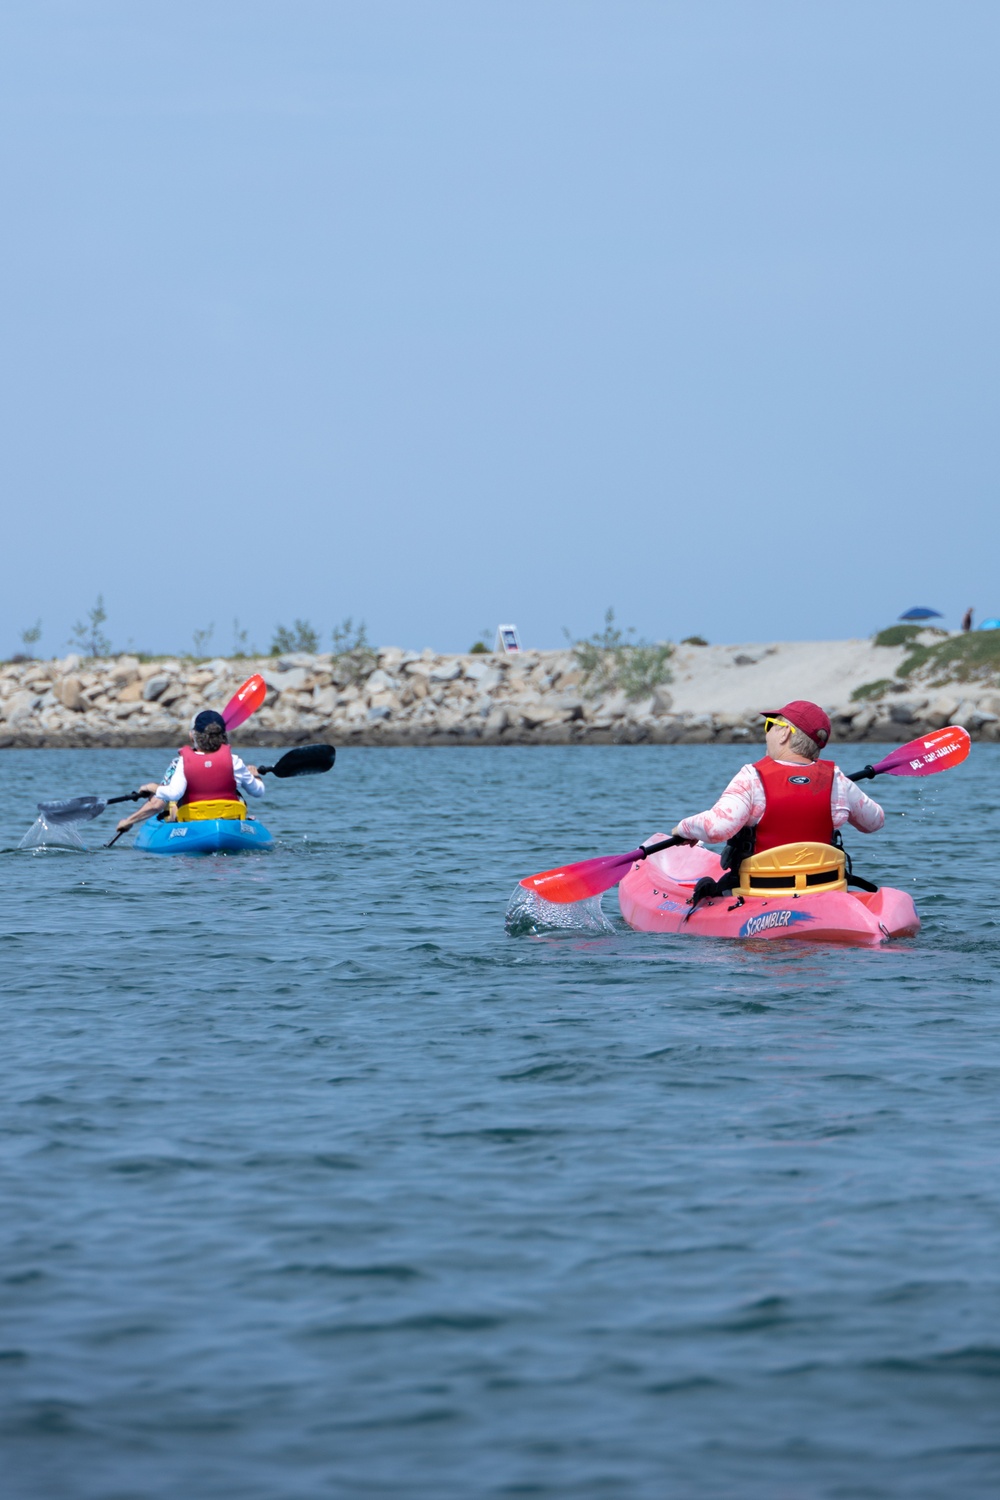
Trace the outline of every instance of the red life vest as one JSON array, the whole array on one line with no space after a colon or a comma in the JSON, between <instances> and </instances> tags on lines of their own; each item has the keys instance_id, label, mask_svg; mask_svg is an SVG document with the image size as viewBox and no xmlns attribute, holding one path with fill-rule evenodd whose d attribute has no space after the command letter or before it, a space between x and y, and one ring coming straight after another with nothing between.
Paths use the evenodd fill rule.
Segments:
<instances>
[{"instance_id":1,"label":"red life vest","mask_svg":"<svg viewBox=\"0 0 1000 1500\"><path fill-rule=\"evenodd\" d=\"M234 775L231 748L223 744L219 749L207 754L186 746L180 750L187 784L185 793L179 805L195 802L222 800L241 800Z\"/></svg>"},{"instance_id":2,"label":"red life vest","mask_svg":"<svg viewBox=\"0 0 1000 1500\"><path fill-rule=\"evenodd\" d=\"M763 784L766 802L765 814L756 827L755 854L781 845L799 842L832 843L834 834L831 806L834 763L828 759L800 765L776 762L768 756L753 765Z\"/></svg>"}]
</instances>

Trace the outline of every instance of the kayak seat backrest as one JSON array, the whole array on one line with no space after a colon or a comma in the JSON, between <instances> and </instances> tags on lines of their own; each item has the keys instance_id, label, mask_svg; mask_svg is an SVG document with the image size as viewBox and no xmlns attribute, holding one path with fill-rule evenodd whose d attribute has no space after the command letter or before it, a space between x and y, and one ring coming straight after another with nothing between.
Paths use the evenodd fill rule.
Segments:
<instances>
[{"instance_id":1,"label":"kayak seat backrest","mask_svg":"<svg viewBox=\"0 0 1000 1500\"><path fill-rule=\"evenodd\" d=\"M742 897L818 891L845 891L847 887L844 851L827 844L814 842L802 842L778 846L744 860L741 865L738 892Z\"/></svg>"}]
</instances>

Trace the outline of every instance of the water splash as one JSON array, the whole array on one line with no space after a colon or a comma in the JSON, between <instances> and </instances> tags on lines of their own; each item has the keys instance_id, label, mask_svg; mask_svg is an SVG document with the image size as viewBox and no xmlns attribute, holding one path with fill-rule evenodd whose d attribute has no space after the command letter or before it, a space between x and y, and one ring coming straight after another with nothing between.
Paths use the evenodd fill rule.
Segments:
<instances>
[{"instance_id":1,"label":"water splash","mask_svg":"<svg viewBox=\"0 0 1000 1500\"><path fill-rule=\"evenodd\" d=\"M63 849L78 852L87 852L76 824L50 825L40 815L22 838L17 847L22 850L37 850L49 848Z\"/></svg>"},{"instance_id":2,"label":"water splash","mask_svg":"<svg viewBox=\"0 0 1000 1500\"><path fill-rule=\"evenodd\" d=\"M602 911L600 894L575 903L551 903L519 884L514 890L508 904L505 916L505 929L508 935L516 937L537 934L554 930L609 933L615 931L614 925Z\"/></svg>"}]
</instances>

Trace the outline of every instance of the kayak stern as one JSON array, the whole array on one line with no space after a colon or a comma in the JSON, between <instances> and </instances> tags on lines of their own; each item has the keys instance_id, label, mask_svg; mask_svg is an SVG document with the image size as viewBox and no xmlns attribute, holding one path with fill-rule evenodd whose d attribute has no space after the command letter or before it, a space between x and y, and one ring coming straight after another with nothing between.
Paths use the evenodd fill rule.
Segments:
<instances>
[{"instance_id":1,"label":"kayak stern","mask_svg":"<svg viewBox=\"0 0 1000 1500\"><path fill-rule=\"evenodd\" d=\"M812 892L766 897L729 895L700 902L693 910L687 903L697 880L706 874L717 880L723 874L719 857L701 846L685 846L666 850L633 864L619 885L619 900L623 917L635 930L749 940L782 938L875 947L891 939L915 935L921 927L912 898L907 893L886 886L873 893L846 891Z\"/></svg>"},{"instance_id":2,"label":"kayak stern","mask_svg":"<svg viewBox=\"0 0 1000 1500\"><path fill-rule=\"evenodd\" d=\"M136 849L145 852L168 855L201 855L237 853L270 849L273 844L272 835L260 822L249 819L212 819L188 822L150 821L141 824L132 845Z\"/></svg>"}]
</instances>

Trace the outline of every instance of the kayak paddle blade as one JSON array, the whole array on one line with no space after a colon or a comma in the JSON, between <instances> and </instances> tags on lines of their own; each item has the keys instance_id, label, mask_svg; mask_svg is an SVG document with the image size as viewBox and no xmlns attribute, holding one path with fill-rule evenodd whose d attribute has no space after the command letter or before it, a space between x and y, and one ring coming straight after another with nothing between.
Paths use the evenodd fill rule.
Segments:
<instances>
[{"instance_id":1,"label":"kayak paddle blade","mask_svg":"<svg viewBox=\"0 0 1000 1500\"><path fill-rule=\"evenodd\" d=\"M923 777L957 766L969 756L972 742L967 731L962 726L949 726L907 743L892 752L873 768L876 774Z\"/></svg>"},{"instance_id":2,"label":"kayak paddle blade","mask_svg":"<svg viewBox=\"0 0 1000 1500\"><path fill-rule=\"evenodd\" d=\"M594 858L523 878L519 885L547 901L562 904L583 900L606 891L619 882L633 862L643 856L644 850L638 849L625 854Z\"/></svg>"},{"instance_id":3,"label":"kayak paddle blade","mask_svg":"<svg viewBox=\"0 0 1000 1500\"><path fill-rule=\"evenodd\" d=\"M333 767L336 753L335 746L317 745L297 747L288 752L272 767L260 768L270 772L280 779L308 775L325 773Z\"/></svg>"},{"instance_id":4,"label":"kayak paddle blade","mask_svg":"<svg viewBox=\"0 0 1000 1500\"><path fill-rule=\"evenodd\" d=\"M222 713L227 732L239 727L265 702L267 686L260 674L254 674L241 686L227 704Z\"/></svg>"},{"instance_id":5,"label":"kayak paddle blade","mask_svg":"<svg viewBox=\"0 0 1000 1500\"><path fill-rule=\"evenodd\" d=\"M82 796L60 802L38 803L37 808L43 820L50 826L55 826L88 820L96 817L104 811L108 801L92 796Z\"/></svg>"}]
</instances>

